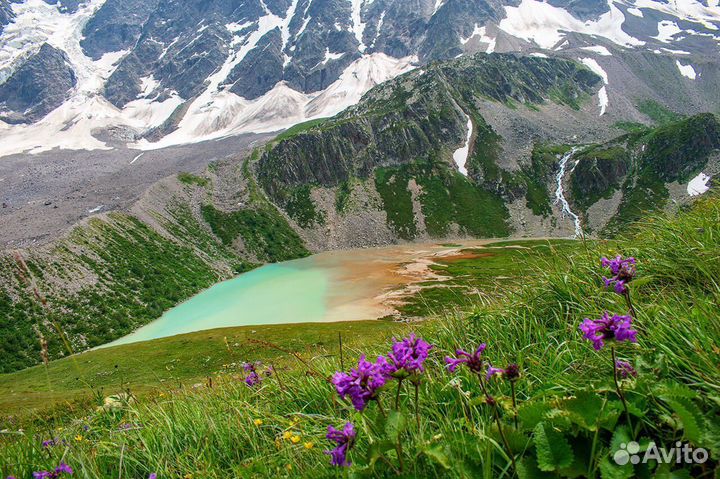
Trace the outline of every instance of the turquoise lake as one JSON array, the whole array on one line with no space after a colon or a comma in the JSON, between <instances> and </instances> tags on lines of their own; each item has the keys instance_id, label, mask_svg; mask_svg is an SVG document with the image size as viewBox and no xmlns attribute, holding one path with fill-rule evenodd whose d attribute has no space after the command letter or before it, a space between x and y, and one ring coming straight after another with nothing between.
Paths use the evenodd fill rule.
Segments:
<instances>
[{"instance_id":1,"label":"turquoise lake","mask_svg":"<svg viewBox=\"0 0 720 479\"><path fill-rule=\"evenodd\" d=\"M449 248L431 244L409 245L323 253L297 260L267 265L211 287L165 313L162 317L130 334L103 347L144 341L204 330L227 327L278 324L375 319L393 313L388 301L394 291L422 278L433 255L450 253Z\"/></svg>"}]
</instances>

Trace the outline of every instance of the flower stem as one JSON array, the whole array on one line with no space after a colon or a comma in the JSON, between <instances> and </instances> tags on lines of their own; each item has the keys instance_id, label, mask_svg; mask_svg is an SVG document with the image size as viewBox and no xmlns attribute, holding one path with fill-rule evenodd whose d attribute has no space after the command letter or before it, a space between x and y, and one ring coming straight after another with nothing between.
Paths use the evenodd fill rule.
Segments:
<instances>
[{"instance_id":1,"label":"flower stem","mask_svg":"<svg viewBox=\"0 0 720 479\"><path fill-rule=\"evenodd\" d=\"M507 452L512 464L513 471L517 476L517 469L516 464L515 457L510 447L502 426L498 408L496 403L493 406L495 418L498 429L500 435Z\"/></svg>"},{"instance_id":2,"label":"flower stem","mask_svg":"<svg viewBox=\"0 0 720 479\"><path fill-rule=\"evenodd\" d=\"M624 409L631 432L634 437L634 431L627 403L618 379L617 363L615 347L613 345L611 348L611 352L614 382L616 389L617 394L623 405Z\"/></svg>"},{"instance_id":3,"label":"flower stem","mask_svg":"<svg viewBox=\"0 0 720 479\"><path fill-rule=\"evenodd\" d=\"M626 289L624 294L622 295L624 296L631 316L635 319L637 319L637 315L630 295L630 290Z\"/></svg>"},{"instance_id":4,"label":"flower stem","mask_svg":"<svg viewBox=\"0 0 720 479\"><path fill-rule=\"evenodd\" d=\"M395 408L398 412L399 410L399 404L400 396L403 380L399 379L396 393L395 402Z\"/></svg>"},{"instance_id":5,"label":"flower stem","mask_svg":"<svg viewBox=\"0 0 720 479\"><path fill-rule=\"evenodd\" d=\"M420 427L419 405L419 382L414 382L415 397L414 395L415 409L415 414L418 431L419 433Z\"/></svg>"},{"instance_id":6,"label":"flower stem","mask_svg":"<svg viewBox=\"0 0 720 479\"><path fill-rule=\"evenodd\" d=\"M515 458L506 436L502 427L499 411L496 403L494 399L492 399L487 390L485 383L481 374L477 374L480 382L481 388L483 392L488 400L492 400L492 405L495 419L499 434L502 440L507 453L510 458L513 470L513 472L517 477L517 470Z\"/></svg>"},{"instance_id":7,"label":"flower stem","mask_svg":"<svg viewBox=\"0 0 720 479\"><path fill-rule=\"evenodd\" d=\"M513 409L514 423L515 429L518 429L518 417L517 404L516 393L515 382L510 380L511 384L511 388L512 400Z\"/></svg>"}]
</instances>

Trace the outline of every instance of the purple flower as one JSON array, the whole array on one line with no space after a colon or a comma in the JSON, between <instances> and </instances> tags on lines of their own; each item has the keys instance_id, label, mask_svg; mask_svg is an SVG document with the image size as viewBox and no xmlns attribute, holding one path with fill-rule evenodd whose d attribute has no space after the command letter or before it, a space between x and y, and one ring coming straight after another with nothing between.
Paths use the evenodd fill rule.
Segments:
<instances>
[{"instance_id":1,"label":"purple flower","mask_svg":"<svg viewBox=\"0 0 720 479\"><path fill-rule=\"evenodd\" d=\"M7 478L5 479L17 479L13 476L7 476Z\"/></svg>"},{"instance_id":2,"label":"purple flower","mask_svg":"<svg viewBox=\"0 0 720 479\"><path fill-rule=\"evenodd\" d=\"M610 278L603 276L603 280L607 289L612 286L617 294L622 295L626 293L627 289L626 285L636 276L636 262L635 258L631 257L624 259L619 254L615 259L611 260L604 257L601 260L603 268L609 268L613 276Z\"/></svg>"},{"instance_id":3,"label":"purple flower","mask_svg":"<svg viewBox=\"0 0 720 479\"><path fill-rule=\"evenodd\" d=\"M52 472L45 471L33 472L33 479L58 479L63 474L73 475L73 469L65 463L61 462L57 468Z\"/></svg>"},{"instance_id":4,"label":"purple flower","mask_svg":"<svg viewBox=\"0 0 720 479\"><path fill-rule=\"evenodd\" d=\"M54 447L56 444L57 446L58 439L56 438L54 439L46 440L42 442L42 446L43 448L47 448Z\"/></svg>"},{"instance_id":5,"label":"purple flower","mask_svg":"<svg viewBox=\"0 0 720 479\"><path fill-rule=\"evenodd\" d=\"M157 474L155 473L151 473L148 477L148 479L157 479Z\"/></svg>"},{"instance_id":6,"label":"purple flower","mask_svg":"<svg viewBox=\"0 0 720 479\"><path fill-rule=\"evenodd\" d=\"M256 386L258 384L262 381L261 377L256 372L252 371L244 380L246 384L250 387Z\"/></svg>"},{"instance_id":7,"label":"purple flower","mask_svg":"<svg viewBox=\"0 0 720 479\"><path fill-rule=\"evenodd\" d=\"M393 339L392 352L387 355L391 362L389 370L393 376L399 377L403 378L415 374L419 374L424 372L424 363L428 356L429 352L433 346L422 339L416 337L414 333L407 338L400 341Z\"/></svg>"},{"instance_id":8,"label":"purple flower","mask_svg":"<svg viewBox=\"0 0 720 479\"><path fill-rule=\"evenodd\" d=\"M520 375L520 370L518 365L513 363L509 365L504 369L498 368L493 367L492 365L488 365L488 371L487 369L486 379L489 380L496 376L500 376L510 381L514 381L518 379Z\"/></svg>"},{"instance_id":9,"label":"purple flower","mask_svg":"<svg viewBox=\"0 0 720 479\"><path fill-rule=\"evenodd\" d=\"M254 363L243 363L243 369L249 373L244 380L247 386L251 387L255 386L260 383L261 383L262 379L258 373L256 369L262 366L262 365L259 361Z\"/></svg>"},{"instance_id":10,"label":"purple flower","mask_svg":"<svg viewBox=\"0 0 720 479\"><path fill-rule=\"evenodd\" d=\"M327 439L336 443L337 445L334 449L325 451L325 454L331 455L331 465L341 467L347 467L351 466L351 462L348 460L347 455L349 451L353 446L356 438L356 432L353 424L348 422L345 425L342 430L335 429L332 425L328 426L328 432L326 436Z\"/></svg>"},{"instance_id":11,"label":"purple flower","mask_svg":"<svg viewBox=\"0 0 720 479\"><path fill-rule=\"evenodd\" d=\"M73 474L73 469L68 465L63 462L61 462L59 466L55 469L56 474L65 473L71 475Z\"/></svg>"},{"instance_id":12,"label":"purple flower","mask_svg":"<svg viewBox=\"0 0 720 479\"><path fill-rule=\"evenodd\" d=\"M609 313L605 312L601 319L595 320L591 320L586 318L579 328L584 334L585 339L591 341L595 350L601 350L604 346L606 341L615 341L619 342L628 341L633 343L637 342L636 336L638 332L632 329L632 317L616 315L610 317Z\"/></svg>"},{"instance_id":13,"label":"purple flower","mask_svg":"<svg viewBox=\"0 0 720 479\"><path fill-rule=\"evenodd\" d=\"M490 380L492 378L497 375L501 376L507 371L504 369L500 368L496 368L490 365L489 365L486 376L486 380Z\"/></svg>"},{"instance_id":14,"label":"purple flower","mask_svg":"<svg viewBox=\"0 0 720 479\"><path fill-rule=\"evenodd\" d=\"M626 379L631 376L633 377L637 377L637 372L633 366L628 362L620 360L617 360L615 364L616 369L617 373L621 378Z\"/></svg>"},{"instance_id":15,"label":"purple flower","mask_svg":"<svg viewBox=\"0 0 720 479\"><path fill-rule=\"evenodd\" d=\"M379 356L375 363L368 362L363 354L360 359L357 368L352 370L349 374L342 372L336 372L332 379L332 382L341 398L345 398L349 396L352 403L356 410L363 411L370 401L376 399L379 389L383 387L390 378L391 369L385 357Z\"/></svg>"},{"instance_id":16,"label":"purple flower","mask_svg":"<svg viewBox=\"0 0 720 479\"><path fill-rule=\"evenodd\" d=\"M243 365L243 369L247 372L256 372L257 368L261 367L262 363L260 362L257 362L253 363L244 363Z\"/></svg>"},{"instance_id":17,"label":"purple flower","mask_svg":"<svg viewBox=\"0 0 720 479\"><path fill-rule=\"evenodd\" d=\"M445 359L449 371L454 372L460 364L465 364L473 372L477 374L482 374L484 369L483 364L482 354L487 347L486 343L482 343L473 354L469 353L463 350L458 349L456 352L457 358L446 357Z\"/></svg>"}]
</instances>

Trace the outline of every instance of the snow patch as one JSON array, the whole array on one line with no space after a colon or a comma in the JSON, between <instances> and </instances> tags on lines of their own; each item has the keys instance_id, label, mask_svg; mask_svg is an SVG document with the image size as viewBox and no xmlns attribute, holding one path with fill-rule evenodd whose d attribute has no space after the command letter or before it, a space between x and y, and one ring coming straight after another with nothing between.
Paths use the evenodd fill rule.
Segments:
<instances>
[{"instance_id":1,"label":"snow patch","mask_svg":"<svg viewBox=\"0 0 720 479\"><path fill-rule=\"evenodd\" d=\"M466 114L467 120L467 136L464 145L453 153L453 159L457 166L460 173L465 176L468 176L468 172L466 166L469 156L471 140L473 133L473 124L471 118Z\"/></svg>"},{"instance_id":2,"label":"snow patch","mask_svg":"<svg viewBox=\"0 0 720 479\"><path fill-rule=\"evenodd\" d=\"M657 36L652 37L662 42L667 43L671 42L676 35L682 32L677 23L668 20L664 20L658 23L658 29L659 32Z\"/></svg>"},{"instance_id":3,"label":"snow patch","mask_svg":"<svg viewBox=\"0 0 720 479\"><path fill-rule=\"evenodd\" d=\"M600 16L597 20L581 21L565 10L537 0L523 0L518 6L505 6L506 16L499 24L499 28L511 35L532 42L545 49L551 49L560 43L568 32L578 32L603 37L617 44L624 46L642 46L643 42L625 33L622 28L625 18L624 14L611 2L610 11Z\"/></svg>"},{"instance_id":4,"label":"snow patch","mask_svg":"<svg viewBox=\"0 0 720 479\"><path fill-rule=\"evenodd\" d=\"M362 57L348 66L339 79L322 92L313 94L305 94L292 89L284 82L280 82L269 92L257 99L249 101L227 90L217 92L201 102L196 101L178 125L178 129L156 142L152 143L144 139L129 147L145 150L152 150L170 146L212 140L248 132L263 133L277 131L308 120L333 116L348 107L357 103L365 92L378 84L414 69L418 59L414 57L396 59L381 53L373 53Z\"/></svg>"},{"instance_id":5,"label":"snow patch","mask_svg":"<svg viewBox=\"0 0 720 479\"><path fill-rule=\"evenodd\" d=\"M711 179L711 177L701 172L699 175L692 179L689 183L687 187L687 191L690 196L698 196L703 194L709 191L710 187L708 184Z\"/></svg>"},{"instance_id":6,"label":"snow patch","mask_svg":"<svg viewBox=\"0 0 720 479\"><path fill-rule=\"evenodd\" d=\"M693 66L689 64L690 65L684 65L679 62L681 61L676 60L677 67L682 75L694 81L697 77L697 74Z\"/></svg>"},{"instance_id":7,"label":"snow patch","mask_svg":"<svg viewBox=\"0 0 720 479\"><path fill-rule=\"evenodd\" d=\"M479 37L480 42L488 45L485 52L489 54L494 52L496 47L496 39L488 36L486 32L486 27L484 26L481 27L477 24L475 24L473 33L467 38L461 38L460 41L462 45L466 45L471 39Z\"/></svg>"},{"instance_id":8,"label":"snow patch","mask_svg":"<svg viewBox=\"0 0 720 479\"><path fill-rule=\"evenodd\" d=\"M606 87L609 83L609 79L606 72L598 63L595 59L588 58L584 58L580 61L591 70L602 78L605 86L602 87L598 93L598 98L600 110L600 116L602 116L606 113L609 102L609 98Z\"/></svg>"},{"instance_id":9,"label":"snow patch","mask_svg":"<svg viewBox=\"0 0 720 479\"><path fill-rule=\"evenodd\" d=\"M351 15L352 25L352 30L359 44L358 50L363 54L367 48L363 41L364 30L366 25L362 21L361 15L364 2L364 0L350 0L352 7Z\"/></svg>"},{"instance_id":10,"label":"snow patch","mask_svg":"<svg viewBox=\"0 0 720 479\"><path fill-rule=\"evenodd\" d=\"M642 10L641 10L637 8L628 8L626 11L632 15L642 18L644 18L644 14L643 14Z\"/></svg>"},{"instance_id":11,"label":"snow patch","mask_svg":"<svg viewBox=\"0 0 720 479\"><path fill-rule=\"evenodd\" d=\"M587 51L593 52L598 54L602 56L612 56L612 54L606 47L602 46L586 46L588 47L583 47L580 49Z\"/></svg>"}]
</instances>

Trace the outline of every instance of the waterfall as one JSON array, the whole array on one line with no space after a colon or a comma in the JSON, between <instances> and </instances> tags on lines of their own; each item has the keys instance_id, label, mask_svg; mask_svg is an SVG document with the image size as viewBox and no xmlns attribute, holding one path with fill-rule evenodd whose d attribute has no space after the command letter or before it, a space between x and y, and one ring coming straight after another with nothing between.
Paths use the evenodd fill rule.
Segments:
<instances>
[{"instance_id":1,"label":"waterfall","mask_svg":"<svg viewBox=\"0 0 720 479\"><path fill-rule=\"evenodd\" d=\"M568 163L574 155L577 149L573 148L560 159L560 169L557 175L557 181L556 200L555 204L561 204L562 217L568 216L574 221L575 231L575 237L583 237L583 232L580 218L572 211L569 204L564 195L564 188L563 183Z\"/></svg>"}]
</instances>

